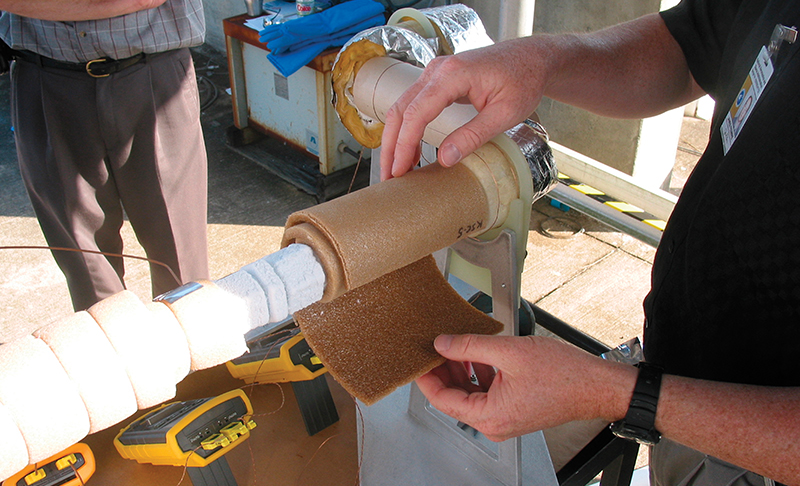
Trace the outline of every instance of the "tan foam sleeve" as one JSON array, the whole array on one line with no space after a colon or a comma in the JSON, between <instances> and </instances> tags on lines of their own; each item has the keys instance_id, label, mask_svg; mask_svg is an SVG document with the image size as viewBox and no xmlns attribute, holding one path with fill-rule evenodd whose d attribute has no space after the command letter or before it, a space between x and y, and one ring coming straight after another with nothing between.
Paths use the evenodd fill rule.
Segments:
<instances>
[{"instance_id":1,"label":"tan foam sleeve","mask_svg":"<svg viewBox=\"0 0 800 486\"><path fill-rule=\"evenodd\" d=\"M295 313L294 317L309 344L334 378L351 394L369 406L398 388L445 362L433 347L433 340L440 334L462 334L466 333L495 334L502 330L502 324L476 309L458 295L439 271L433 258L427 257L348 292L329 303L317 302Z\"/></svg>"},{"instance_id":2,"label":"tan foam sleeve","mask_svg":"<svg viewBox=\"0 0 800 486\"><path fill-rule=\"evenodd\" d=\"M400 177L370 186L347 195L290 215L286 225L282 246L297 242L310 246L322 264L326 275L326 286L322 301L328 302L347 291L354 289L388 273L410 264L475 232L488 224L487 199L479 181L467 167L461 164L447 169L437 164L432 164Z\"/></svg>"}]
</instances>

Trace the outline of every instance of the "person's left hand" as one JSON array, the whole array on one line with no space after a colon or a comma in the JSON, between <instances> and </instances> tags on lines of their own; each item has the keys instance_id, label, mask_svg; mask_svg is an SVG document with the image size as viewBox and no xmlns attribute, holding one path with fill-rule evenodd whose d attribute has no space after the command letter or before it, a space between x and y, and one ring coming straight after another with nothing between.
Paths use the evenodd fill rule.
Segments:
<instances>
[{"instance_id":1,"label":"person's left hand","mask_svg":"<svg viewBox=\"0 0 800 486\"><path fill-rule=\"evenodd\" d=\"M510 337L471 335L441 335L435 341L436 350L449 361L418 379L416 383L435 408L477 429L493 441L499 441L576 420L602 418L610 422L625 416L637 375L637 368L603 360L570 345L554 339L542 337ZM481 385L470 384L463 362L472 362Z\"/></svg>"}]
</instances>

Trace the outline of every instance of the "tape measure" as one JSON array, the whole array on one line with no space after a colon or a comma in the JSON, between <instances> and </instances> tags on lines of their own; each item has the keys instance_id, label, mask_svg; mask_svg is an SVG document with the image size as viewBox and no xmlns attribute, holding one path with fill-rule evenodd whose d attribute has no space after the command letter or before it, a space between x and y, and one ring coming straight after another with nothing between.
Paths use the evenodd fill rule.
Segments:
<instances>
[{"instance_id":1,"label":"tape measure","mask_svg":"<svg viewBox=\"0 0 800 486\"><path fill-rule=\"evenodd\" d=\"M249 352L240 357L225 363L233 378L243 379L246 383L282 383L304 381L315 379L327 371L322 363L307 343L298 327L290 330L280 331L248 344Z\"/></svg>"},{"instance_id":2,"label":"tape measure","mask_svg":"<svg viewBox=\"0 0 800 486\"><path fill-rule=\"evenodd\" d=\"M251 419L253 412L250 401L240 388L215 397L165 404L136 420L121 430L114 440L114 445L122 457L144 463L195 468L202 468L208 466L248 438L256 423Z\"/></svg>"},{"instance_id":3,"label":"tape measure","mask_svg":"<svg viewBox=\"0 0 800 486\"><path fill-rule=\"evenodd\" d=\"M75 486L82 485L94 474L96 465L94 457L89 446L83 443L78 443L45 460L28 466L21 471L2 482L2 486Z\"/></svg>"}]
</instances>

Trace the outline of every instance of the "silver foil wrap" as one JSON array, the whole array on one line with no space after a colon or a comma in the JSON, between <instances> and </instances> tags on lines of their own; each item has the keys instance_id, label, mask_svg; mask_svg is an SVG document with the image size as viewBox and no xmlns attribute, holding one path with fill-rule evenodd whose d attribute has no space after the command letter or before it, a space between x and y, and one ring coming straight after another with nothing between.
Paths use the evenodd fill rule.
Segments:
<instances>
[{"instance_id":1,"label":"silver foil wrap","mask_svg":"<svg viewBox=\"0 0 800 486\"><path fill-rule=\"evenodd\" d=\"M518 146L528 163L533 183L533 194L532 201L536 201L549 192L558 181L558 173L553 154L548 142L549 138L544 128L537 122L530 120L526 121L505 132Z\"/></svg>"},{"instance_id":2,"label":"silver foil wrap","mask_svg":"<svg viewBox=\"0 0 800 486\"><path fill-rule=\"evenodd\" d=\"M486 33L483 25L477 13L463 4L455 4L446 6L421 9L420 12L433 22L440 31L447 45L442 47L443 54L454 54L467 50L491 45L493 42Z\"/></svg>"}]
</instances>

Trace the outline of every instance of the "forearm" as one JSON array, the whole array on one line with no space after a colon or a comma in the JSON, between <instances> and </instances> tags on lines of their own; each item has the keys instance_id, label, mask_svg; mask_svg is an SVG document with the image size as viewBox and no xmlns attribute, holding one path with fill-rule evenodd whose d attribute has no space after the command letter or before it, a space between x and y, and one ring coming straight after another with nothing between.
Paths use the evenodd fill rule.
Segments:
<instances>
[{"instance_id":1,"label":"forearm","mask_svg":"<svg viewBox=\"0 0 800 486\"><path fill-rule=\"evenodd\" d=\"M167 0L77 0L73 1L53 0L0 0L0 10L10 12L18 15L45 20L60 21L75 21L108 18L157 7Z\"/></svg>"},{"instance_id":2,"label":"forearm","mask_svg":"<svg viewBox=\"0 0 800 486\"><path fill-rule=\"evenodd\" d=\"M651 116L682 105L702 95L702 91L693 80L680 47L668 31L660 16L654 14L589 34L547 36L532 44L532 57L551 56L544 95L549 97L606 116L625 118L635 118Z\"/></svg>"},{"instance_id":3,"label":"forearm","mask_svg":"<svg viewBox=\"0 0 800 486\"><path fill-rule=\"evenodd\" d=\"M659 401L656 427L664 436L700 451L787 484L800 484L800 389L747 386L690 379L665 375L662 385L661 397Z\"/></svg>"}]
</instances>

